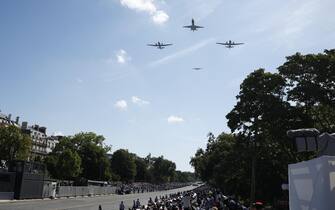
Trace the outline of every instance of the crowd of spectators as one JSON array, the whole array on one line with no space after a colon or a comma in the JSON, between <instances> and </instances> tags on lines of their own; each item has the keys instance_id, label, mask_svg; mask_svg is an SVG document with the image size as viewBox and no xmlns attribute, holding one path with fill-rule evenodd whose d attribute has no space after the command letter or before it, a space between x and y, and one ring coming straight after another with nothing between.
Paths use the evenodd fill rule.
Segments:
<instances>
[{"instance_id":1,"label":"crowd of spectators","mask_svg":"<svg viewBox=\"0 0 335 210\"><path fill-rule=\"evenodd\" d=\"M190 185L190 183L173 183L159 184L143 183L122 184L118 185L117 194L129 194L134 193L132 194L139 193L152 192L157 191L168 190L172 189L181 188Z\"/></svg>"},{"instance_id":2,"label":"crowd of spectators","mask_svg":"<svg viewBox=\"0 0 335 210\"><path fill-rule=\"evenodd\" d=\"M152 198L149 199L147 204L142 205L138 199L133 201L133 206L128 210L259 210L263 209L263 203L259 202L253 203L251 207L248 208L238 201L232 197L226 196L218 190L212 189L206 186L202 186L193 190ZM125 210L124 202L121 202L119 210Z\"/></svg>"}]
</instances>

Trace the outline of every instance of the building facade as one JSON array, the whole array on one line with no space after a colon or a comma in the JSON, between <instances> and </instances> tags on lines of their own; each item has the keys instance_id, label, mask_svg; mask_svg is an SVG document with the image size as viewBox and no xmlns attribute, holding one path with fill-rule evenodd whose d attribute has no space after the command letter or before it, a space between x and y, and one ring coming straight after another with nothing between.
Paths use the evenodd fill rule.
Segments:
<instances>
[{"instance_id":1,"label":"building facade","mask_svg":"<svg viewBox=\"0 0 335 210\"><path fill-rule=\"evenodd\" d=\"M12 117L12 115L11 114L7 115L3 113L2 114L0 110L0 126L6 126L13 125L17 127L20 127L19 122L19 116L18 118L17 116L15 121L11 119Z\"/></svg>"},{"instance_id":2,"label":"building facade","mask_svg":"<svg viewBox=\"0 0 335 210\"><path fill-rule=\"evenodd\" d=\"M28 126L28 122L22 122L22 132L27 134L31 137L32 141L31 155L30 160L42 159L54 149L56 145L59 141L61 137L62 136L47 136L46 131L46 129L48 128L37 125Z\"/></svg>"},{"instance_id":3,"label":"building facade","mask_svg":"<svg viewBox=\"0 0 335 210\"><path fill-rule=\"evenodd\" d=\"M39 160L43 159L48 153L52 152L56 145L62 137L63 136L48 136L46 132L47 128L42 126L37 125L33 125L29 126L27 122L23 122L20 126L19 117L16 117L15 121L11 119L13 115L9 114L7 115L0 112L0 127L5 126L10 126L12 125L17 127L21 129L22 133L24 133L30 136L32 140L31 154L29 159L30 161Z\"/></svg>"}]
</instances>

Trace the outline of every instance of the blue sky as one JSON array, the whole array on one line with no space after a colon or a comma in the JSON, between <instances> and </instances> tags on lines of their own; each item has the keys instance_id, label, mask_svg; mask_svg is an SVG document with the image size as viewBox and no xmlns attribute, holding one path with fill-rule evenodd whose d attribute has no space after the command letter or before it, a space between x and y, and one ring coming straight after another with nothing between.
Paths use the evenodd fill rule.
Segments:
<instances>
[{"instance_id":1,"label":"blue sky","mask_svg":"<svg viewBox=\"0 0 335 210\"><path fill-rule=\"evenodd\" d=\"M3 112L21 116L21 120L47 126L49 134L59 132L69 135L82 131L93 131L106 137L107 143L112 145L114 150L124 147L142 156L149 154L162 155L176 162L179 170L193 170L188 163L197 148L205 146L207 133L211 131L217 134L223 131L228 131L225 116L235 105L240 83L247 74L260 67L273 71L285 61L285 57L299 51L303 53L317 53L335 46L335 0L150 0L1 0L0 5L0 108ZM245 42L243 46L229 50L214 43L230 40ZM163 51L145 46L156 41L171 42L175 44ZM197 24L207 27L195 33L181 27L190 24L191 18L195 19ZM204 71L192 71L192 67L203 67Z\"/></svg>"}]
</instances>

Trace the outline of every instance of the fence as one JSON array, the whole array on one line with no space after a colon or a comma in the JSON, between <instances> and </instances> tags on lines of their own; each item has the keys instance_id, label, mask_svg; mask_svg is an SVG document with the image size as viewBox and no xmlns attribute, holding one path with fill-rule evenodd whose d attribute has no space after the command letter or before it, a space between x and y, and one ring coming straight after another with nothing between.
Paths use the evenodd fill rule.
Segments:
<instances>
[{"instance_id":1,"label":"fence","mask_svg":"<svg viewBox=\"0 0 335 210\"><path fill-rule=\"evenodd\" d=\"M14 192L0 192L0 200L12 200L14 197Z\"/></svg>"},{"instance_id":2,"label":"fence","mask_svg":"<svg viewBox=\"0 0 335 210\"><path fill-rule=\"evenodd\" d=\"M70 197L85 196L102 195L115 194L117 188L108 186L107 187L93 186L60 186L57 188L56 197Z\"/></svg>"}]
</instances>

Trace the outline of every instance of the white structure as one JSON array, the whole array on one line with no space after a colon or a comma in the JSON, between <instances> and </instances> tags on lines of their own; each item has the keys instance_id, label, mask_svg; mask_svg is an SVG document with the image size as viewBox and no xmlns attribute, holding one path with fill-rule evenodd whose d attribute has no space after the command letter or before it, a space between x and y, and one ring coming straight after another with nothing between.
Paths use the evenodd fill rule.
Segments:
<instances>
[{"instance_id":1,"label":"white structure","mask_svg":"<svg viewBox=\"0 0 335 210\"><path fill-rule=\"evenodd\" d=\"M62 136L48 136L46 140L47 140L47 144L46 151L47 154L51 152L52 152L52 151L55 147L57 143L58 145L60 138L61 140Z\"/></svg>"},{"instance_id":2,"label":"white structure","mask_svg":"<svg viewBox=\"0 0 335 210\"><path fill-rule=\"evenodd\" d=\"M290 210L335 210L335 156L323 156L318 158L294 164L289 164L289 202Z\"/></svg>"}]
</instances>

